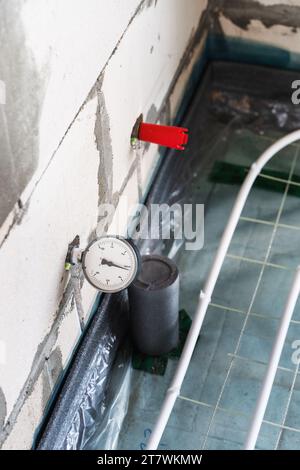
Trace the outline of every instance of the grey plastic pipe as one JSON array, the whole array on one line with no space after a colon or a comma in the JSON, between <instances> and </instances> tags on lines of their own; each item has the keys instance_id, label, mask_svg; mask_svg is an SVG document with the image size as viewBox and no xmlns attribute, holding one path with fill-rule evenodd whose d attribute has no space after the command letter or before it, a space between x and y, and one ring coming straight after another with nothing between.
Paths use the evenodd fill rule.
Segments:
<instances>
[{"instance_id":1,"label":"grey plastic pipe","mask_svg":"<svg viewBox=\"0 0 300 470\"><path fill-rule=\"evenodd\" d=\"M256 406L248 434L245 443L244 450L254 450L264 416L272 389L283 348L292 316L300 293L300 267L298 267L296 271L291 289L289 293L285 307L277 333L276 338L274 342L267 369Z\"/></svg>"},{"instance_id":2,"label":"grey plastic pipe","mask_svg":"<svg viewBox=\"0 0 300 470\"><path fill-rule=\"evenodd\" d=\"M150 437L147 446L148 450L157 449L159 443L170 416L176 400L180 392L181 386L188 368L212 295L216 283L236 227L248 196L255 180L267 162L282 149L294 142L300 139L300 130L296 130L272 144L258 159L251 167L241 187L231 213L226 227L222 236L221 241L205 285L204 290L200 292L198 303L192 324L183 349L176 371L165 397L160 413Z\"/></svg>"}]
</instances>

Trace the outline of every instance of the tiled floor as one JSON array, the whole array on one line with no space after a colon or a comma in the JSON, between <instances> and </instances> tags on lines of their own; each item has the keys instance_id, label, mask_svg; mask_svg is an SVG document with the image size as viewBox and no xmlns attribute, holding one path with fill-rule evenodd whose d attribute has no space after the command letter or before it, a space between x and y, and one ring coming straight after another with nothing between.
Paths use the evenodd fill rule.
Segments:
<instances>
[{"instance_id":1,"label":"tiled floor","mask_svg":"<svg viewBox=\"0 0 300 470\"><path fill-rule=\"evenodd\" d=\"M294 145L283 151L269 163L268 168L286 174L275 192L255 185L247 202L222 269L179 397L159 447L163 449L237 449L242 447L265 371L272 345L293 275L293 271L300 262L300 198L290 193L295 176L300 176L300 165L299 146ZM176 258L181 274L181 304L192 317L196 306L198 293L204 282L238 190L236 185L210 182L209 171L199 173L191 188L194 201L205 203L205 242L202 251L186 251L182 248ZM300 374L292 359L294 340L300 340L300 304L298 303L290 328L257 444L258 449L300 449ZM133 373L132 390L128 413L120 436L119 449L143 449L153 426L177 362L170 360L165 375L160 377L137 371ZM273 140L247 130L232 131L224 153L219 153L213 158L236 164L250 165Z\"/></svg>"}]
</instances>

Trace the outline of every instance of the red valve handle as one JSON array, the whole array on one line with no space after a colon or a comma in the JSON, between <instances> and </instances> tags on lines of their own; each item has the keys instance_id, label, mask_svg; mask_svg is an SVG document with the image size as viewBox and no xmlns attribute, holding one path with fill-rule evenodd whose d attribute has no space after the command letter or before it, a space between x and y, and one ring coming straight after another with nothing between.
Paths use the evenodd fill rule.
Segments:
<instances>
[{"instance_id":1,"label":"red valve handle","mask_svg":"<svg viewBox=\"0 0 300 470\"><path fill-rule=\"evenodd\" d=\"M149 142L179 150L183 150L185 149L184 145L188 142L188 129L180 127L151 124L142 122L139 127L138 132L138 139L147 142Z\"/></svg>"}]
</instances>

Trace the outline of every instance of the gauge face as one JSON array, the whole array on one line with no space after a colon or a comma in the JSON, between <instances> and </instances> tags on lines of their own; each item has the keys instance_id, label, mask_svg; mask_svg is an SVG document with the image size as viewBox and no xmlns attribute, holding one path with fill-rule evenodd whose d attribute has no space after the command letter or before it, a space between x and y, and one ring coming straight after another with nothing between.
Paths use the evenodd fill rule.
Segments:
<instances>
[{"instance_id":1,"label":"gauge face","mask_svg":"<svg viewBox=\"0 0 300 470\"><path fill-rule=\"evenodd\" d=\"M86 278L93 286L102 291L112 293L120 291L128 287L135 278L138 270L138 258L135 250L129 242L123 238L112 236L104 236L93 241L86 249L83 254L82 264L84 273Z\"/></svg>"}]
</instances>

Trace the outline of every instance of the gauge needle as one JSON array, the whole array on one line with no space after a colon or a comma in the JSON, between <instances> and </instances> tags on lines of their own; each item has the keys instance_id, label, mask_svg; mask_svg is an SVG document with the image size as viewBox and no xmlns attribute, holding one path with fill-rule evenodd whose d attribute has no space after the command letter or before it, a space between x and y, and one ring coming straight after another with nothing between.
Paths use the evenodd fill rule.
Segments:
<instances>
[{"instance_id":1,"label":"gauge needle","mask_svg":"<svg viewBox=\"0 0 300 470\"><path fill-rule=\"evenodd\" d=\"M121 269L128 270L128 268L116 264L111 261L109 261L103 258L101 261L102 266L103 265L106 265L112 267L116 267Z\"/></svg>"}]
</instances>

